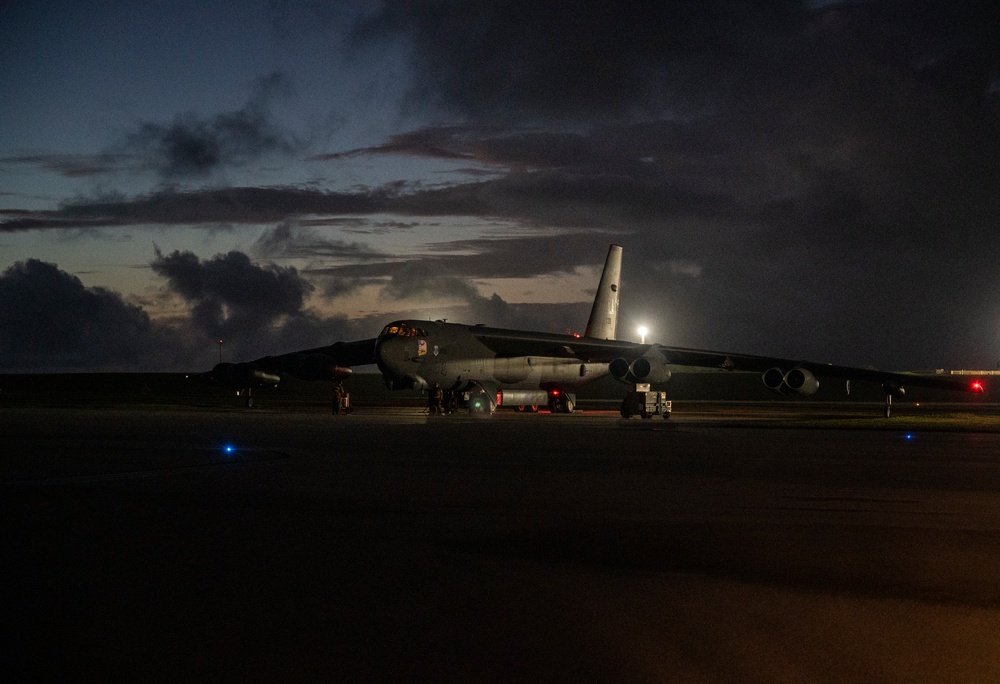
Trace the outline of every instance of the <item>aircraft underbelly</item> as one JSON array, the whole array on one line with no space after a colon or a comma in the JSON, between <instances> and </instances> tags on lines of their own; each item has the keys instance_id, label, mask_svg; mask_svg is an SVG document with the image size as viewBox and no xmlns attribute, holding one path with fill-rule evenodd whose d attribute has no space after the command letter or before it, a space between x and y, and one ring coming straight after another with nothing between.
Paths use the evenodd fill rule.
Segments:
<instances>
[{"instance_id":1,"label":"aircraft underbelly","mask_svg":"<svg viewBox=\"0 0 1000 684\"><path fill-rule=\"evenodd\" d=\"M515 375L508 372L495 373L494 378L501 386L510 389L545 389L555 386L566 388L579 387L590 383L607 374L607 364L583 364L575 360L532 357L519 357L515 359L496 359L505 362L517 360L523 363L518 367L521 372ZM503 371L509 371L511 366L505 363L496 365Z\"/></svg>"},{"instance_id":2,"label":"aircraft underbelly","mask_svg":"<svg viewBox=\"0 0 1000 684\"><path fill-rule=\"evenodd\" d=\"M437 382L444 388L457 388L471 381L484 382L508 389L546 389L552 387L574 388L586 385L607 374L608 364L582 364L577 360L534 357L502 357L494 359L463 359L452 361L440 360L424 366L421 375L429 383Z\"/></svg>"}]
</instances>

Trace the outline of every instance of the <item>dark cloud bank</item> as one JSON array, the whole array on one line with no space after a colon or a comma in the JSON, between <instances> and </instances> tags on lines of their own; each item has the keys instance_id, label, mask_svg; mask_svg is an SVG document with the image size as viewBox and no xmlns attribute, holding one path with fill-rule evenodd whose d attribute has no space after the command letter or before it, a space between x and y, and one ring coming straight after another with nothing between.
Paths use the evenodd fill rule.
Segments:
<instances>
[{"instance_id":1,"label":"dark cloud bank","mask_svg":"<svg viewBox=\"0 0 1000 684\"><path fill-rule=\"evenodd\" d=\"M86 288L79 279L58 269L55 265L35 260L14 264L0 275L0 355L3 370L35 370L40 371L82 369L156 370L160 364L170 366L185 354L179 336L153 324L143 310L127 303L117 294L101 288Z\"/></svg>"},{"instance_id":2,"label":"dark cloud bank","mask_svg":"<svg viewBox=\"0 0 1000 684\"><path fill-rule=\"evenodd\" d=\"M175 252L168 255L158 254L151 267L166 280L168 290L184 298L191 308L190 319L179 324L157 323L140 307L126 302L119 294L105 289L85 287L78 278L59 269L56 265L35 260L16 263L0 275L0 371L71 371L76 370L193 371L208 369L217 359L217 339L224 338L230 358L255 358L294 345L320 346L355 332L343 319L321 319L304 308L303 296L311 287L292 269L252 265L246 255L233 252L202 261L189 252Z\"/></svg>"},{"instance_id":3,"label":"dark cloud bank","mask_svg":"<svg viewBox=\"0 0 1000 684\"><path fill-rule=\"evenodd\" d=\"M399 41L420 67L410 93L412 107L448 110L475 126L430 128L395 137L378 151L473 160L510 167L507 177L463 189L499 210L512 206L542 224L587 226L625 232L626 268L633 279L622 310L667 313L663 326L674 341L834 359L877 364L993 363L1000 317L992 274L1000 212L1000 31L987 2L824 3L821 9L797 2L709 2L703 3L422 3L390 3L357 29L357 40ZM700 266L699 278L671 276L668 265L682 261Z\"/></svg>"}]
</instances>

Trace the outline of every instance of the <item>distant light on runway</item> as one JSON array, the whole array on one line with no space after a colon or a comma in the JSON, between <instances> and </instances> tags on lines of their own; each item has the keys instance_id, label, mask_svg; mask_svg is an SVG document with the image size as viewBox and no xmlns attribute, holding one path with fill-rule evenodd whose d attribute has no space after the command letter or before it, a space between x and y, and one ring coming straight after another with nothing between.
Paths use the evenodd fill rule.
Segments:
<instances>
[{"instance_id":1,"label":"distant light on runway","mask_svg":"<svg viewBox=\"0 0 1000 684\"><path fill-rule=\"evenodd\" d=\"M645 344L645 338L648 333L648 328L643 325L638 327L637 331L640 336L642 344Z\"/></svg>"},{"instance_id":2,"label":"distant light on runway","mask_svg":"<svg viewBox=\"0 0 1000 684\"><path fill-rule=\"evenodd\" d=\"M223 446L223 452L226 454L231 454L235 452L235 447L232 445L228 444Z\"/></svg>"}]
</instances>

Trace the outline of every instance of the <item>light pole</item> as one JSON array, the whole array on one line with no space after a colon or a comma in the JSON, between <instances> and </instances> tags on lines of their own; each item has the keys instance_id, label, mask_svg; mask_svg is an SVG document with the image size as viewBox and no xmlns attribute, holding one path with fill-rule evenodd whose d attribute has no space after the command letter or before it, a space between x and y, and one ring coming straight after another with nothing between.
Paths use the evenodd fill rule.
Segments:
<instances>
[{"instance_id":1,"label":"light pole","mask_svg":"<svg viewBox=\"0 0 1000 684\"><path fill-rule=\"evenodd\" d=\"M645 337L648 332L647 326L640 326L637 331L641 338L641 344L645 344Z\"/></svg>"},{"instance_id":2,"label":"light pole","mask_svg":"<svg viewBox=\"0 0 1000 684\"><path fill-rule=\"evenodd\" d=\"M218 342L219 348L219 363L222 363L223 353L223 340L219 338Z\"/></svg>"}]
</instances>

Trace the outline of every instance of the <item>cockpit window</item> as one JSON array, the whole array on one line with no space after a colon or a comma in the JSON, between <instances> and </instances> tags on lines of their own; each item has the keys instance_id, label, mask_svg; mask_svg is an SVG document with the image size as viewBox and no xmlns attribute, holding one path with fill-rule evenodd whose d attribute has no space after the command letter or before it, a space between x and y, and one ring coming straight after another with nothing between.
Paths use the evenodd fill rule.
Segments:
<instances>
[{"instance_id":1,"label":"cockpit window","mask_svg":"<svg viewBox=\"0 0 1000 684\"><path fill-rule=\"evenodd\" d=\"M384 335L393 335L406 337L419 336L427 336L427 332L406 323L399 322L401 323L393 323L385 327L381 334Z\"/></svg>"}]
</instances>

